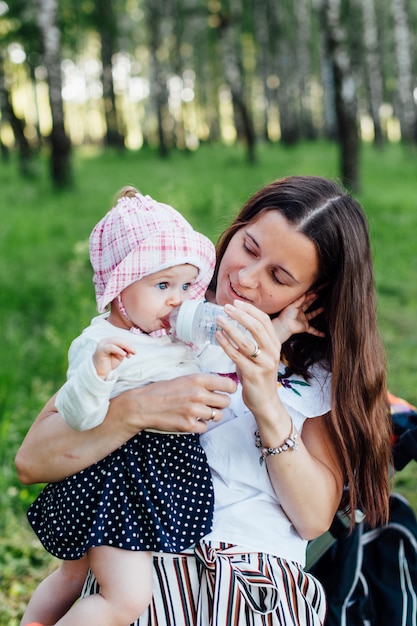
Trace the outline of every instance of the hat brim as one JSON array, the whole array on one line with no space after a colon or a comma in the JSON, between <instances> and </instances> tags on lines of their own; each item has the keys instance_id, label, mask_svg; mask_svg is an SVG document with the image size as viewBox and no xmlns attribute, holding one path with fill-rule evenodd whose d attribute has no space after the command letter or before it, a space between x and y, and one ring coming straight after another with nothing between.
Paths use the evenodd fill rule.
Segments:
<instances>
[{"instance_id":1,"label":"hat brim","mask_svg":"<svg viewBox=\"0 0 417 626\"><path fill-rule=\"evenodd\" d=\"M199 272L197 279L190 289L190 297L194 299L203 298L213 274L215 262L215 249L211 241L196 231L184 230L175 230L168 233L160 233L143 240L138 247L127 255L111 272L107 280L105 289L102 294L97 294L97 308L100 313L105 311L108 305L128 286L146 276L160 271L167 268L183 264L192 264L198 268Z\"/></svg>"}]
</instances>

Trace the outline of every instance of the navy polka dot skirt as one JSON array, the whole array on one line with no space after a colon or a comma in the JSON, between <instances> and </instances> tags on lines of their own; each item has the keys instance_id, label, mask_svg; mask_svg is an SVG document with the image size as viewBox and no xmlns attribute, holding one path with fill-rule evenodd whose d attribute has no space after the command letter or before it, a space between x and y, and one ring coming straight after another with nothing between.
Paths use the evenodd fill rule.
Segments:
<instances>
[{"instance_id":1,"label":"navy polka dot skirt","mask_svg":"<svg viewBox=\"0 0 417 626\"><path fill-rule=\"evenodd\" d=\"M63 560L79 559L89 547L104 545L137 551L178 552L189 547L210 531L213 512L213 491L210 472L204 452L199 443L199 436L193 434L179 435L163 434L143 431L104 459L82 471L59 482L48 484L28 510L28 519L35 532L46 549L55 556Z\"/></svg>"}]
</instances>

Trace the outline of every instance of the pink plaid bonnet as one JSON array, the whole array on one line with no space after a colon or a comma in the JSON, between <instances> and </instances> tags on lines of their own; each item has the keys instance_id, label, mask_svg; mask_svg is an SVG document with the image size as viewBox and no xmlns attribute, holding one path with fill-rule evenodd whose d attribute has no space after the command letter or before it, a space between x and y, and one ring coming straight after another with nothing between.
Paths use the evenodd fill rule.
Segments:
<instances>
[{"instance_id":1,"label":"pink plaid bonnet","mask_svg":"<svg viewBox=\"0 0 417 626\"><path fill-rule=\"evenodd\" d=\"M148 275L170 267L182 264L192 264L200 270L197 279L190 289L191 298L198 299L203 297L213 274L215 262L215 249L211 241L200 233L196 232L180 213L170 206L156 201L149 196L143 196L138 192L132 197L122 197L94 228L90 236L90 258L94 271L94 282L98 312L103 312L111 301L132 283Z\"/></svg>"}]
</instances>

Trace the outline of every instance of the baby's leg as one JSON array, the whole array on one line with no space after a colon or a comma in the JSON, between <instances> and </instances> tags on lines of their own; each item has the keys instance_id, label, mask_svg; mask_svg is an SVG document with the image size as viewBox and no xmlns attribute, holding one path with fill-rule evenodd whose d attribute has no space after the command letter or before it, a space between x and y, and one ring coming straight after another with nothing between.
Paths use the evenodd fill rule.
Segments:
<instances>
[{"instance_id":1,"label":"baby's leg","mask_svg":"<svg viewBox=\"0 0 417 626\"><path fill-rule=\"evenodd\" d=\"M108 546L98 546L90 549L87 554L90 566L100 586L100 593L89 596L81 600L58 622L56 626L108 626L127 626L136 620L145 610L150 603L152 595L152 554L148 552L143 552L124 550Z\"/></svg>"},{"instance_id":2,"label":"baby's leg","mask_svg":"<svg viewBox=\"0 0 417 626\"><path fill-rule=\"evenodd\" d=\"M88 564L87 557L85 556L78 560L63 561L59 568L42 581L36 589L29 602L20 624L22 626L31 622L38 621L47 626L55 624L62 616L66 614L81 593L88 569Z\"/></svg>"}]
</instances>

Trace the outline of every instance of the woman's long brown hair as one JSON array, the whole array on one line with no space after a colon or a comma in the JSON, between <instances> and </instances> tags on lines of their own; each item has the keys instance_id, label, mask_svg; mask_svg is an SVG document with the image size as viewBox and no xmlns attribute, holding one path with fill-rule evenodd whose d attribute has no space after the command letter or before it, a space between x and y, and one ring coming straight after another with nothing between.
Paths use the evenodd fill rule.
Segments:
<instances>
[{"instance_id":1,"label":"woman's long brown hair","mask_svg":"<svg viewBox=\"0 0 417 626\"><path fill-rule=\"evenodd\" d=\"M391 421L387 399L385 355L378 330L373 266L366 218L359 204L334 182L320 177L306 176L293 176L276 181L266 186L250 198L217 244L217 265L210 288L215 293L219 264L231 239L238 230L256 220L266 211L280 211L294 228L305 235L315 243L319 257L319 276L310 289L320 294L313 307L324 307L324 312L315 321L316 326L325 332L325 338L319 338L306 333L294 336L283 345L282 352L292 372L309 377L308 369L318 361L332 372L332 408L329 417L329 430L343 465L347 487L341 505L349 511L362 510L371 526L386 522L388 518L389 478Z\"/></svg>"}]
</instances>

